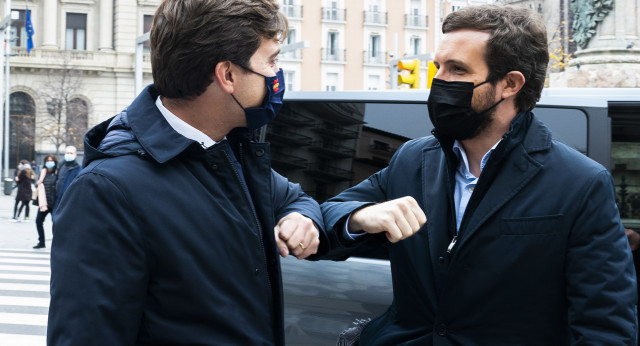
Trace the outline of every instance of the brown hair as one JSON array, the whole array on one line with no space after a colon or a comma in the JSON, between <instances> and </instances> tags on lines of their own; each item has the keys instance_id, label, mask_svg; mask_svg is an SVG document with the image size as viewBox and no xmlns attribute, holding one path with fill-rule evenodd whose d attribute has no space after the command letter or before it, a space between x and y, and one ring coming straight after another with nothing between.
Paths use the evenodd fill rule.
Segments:
<instances>
[{"instance_id":1,"label":"brown hair","mask_svg":"<svg viewBox=\"0 0 640 346\"><path fill-rule=\"evenodd\" d=\"M190 98L201 95L212 82L211 77L218 62L229 61L241 66L248 66L249 59L257 51L263 38L284 40L288 32L288 24L285 16L279 11L278 0L164 0L156 11L150 32L150 45L152 72L154 83L160 94L169 98Z\"/></svg>"},{"instance_id":2,"label":"brown hair","mask_svg":"<svg viewBox=\"0 0 640 346\"><path fill-rule=\"evenodd\" d=\"M56 155L52 154L49 154L45 156L43 160L43 169L46 169L46 163L49 158L51 158L55 164L55 165L54 169L58 167L58 159Z\"/></svg>"},{"instance_id":3,"label":"brown hair","mask_svg":"<svg viewBox=\"0 0 640 346\"><path fill-rule=\"evenodd\" d=\"M539 15L525 8L518 8L507 6L484 5L466 7L448 15L443 22L442 29L443 33L466 29L488 31L490 35L485 49L484 56L489 69L488 79L494 83L511 71L519 71L525 76L525 83L516 97L516 105L519 111L533 109L541 94L544 84L549 56L547 42L546 27Z\"/></svg>"}]
</instances>

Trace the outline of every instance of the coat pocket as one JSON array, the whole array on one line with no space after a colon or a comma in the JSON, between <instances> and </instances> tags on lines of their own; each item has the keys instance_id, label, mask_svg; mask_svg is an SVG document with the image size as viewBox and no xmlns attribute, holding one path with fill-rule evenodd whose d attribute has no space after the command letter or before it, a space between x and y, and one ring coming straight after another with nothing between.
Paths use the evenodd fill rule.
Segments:
<instances>
[{"instance_id":1,"label":"coat pocket","mask_svg":"<svg viewBox=\"0 0 640 346\"><path fill-rule=\"evenodd\" d=\"M556 215L551 215L527 217L503 219L501 225L501 234L506 235L543 235L562 234L562 228L561 230L563 214L558 214Z\"/></svg>"}]
</instances>

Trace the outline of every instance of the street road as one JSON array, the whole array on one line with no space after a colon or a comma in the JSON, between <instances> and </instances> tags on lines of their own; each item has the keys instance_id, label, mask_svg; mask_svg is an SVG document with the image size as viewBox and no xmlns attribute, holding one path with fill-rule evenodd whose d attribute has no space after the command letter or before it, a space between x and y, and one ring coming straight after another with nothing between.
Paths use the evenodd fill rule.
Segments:
<instances>
[{"instance_id":1,"label":"street road","mask_svg":"<svg viewBox=\"0 0 640 346\"><path fill-rule=\"evenodd\" d=\"M21 222L12 222L15 193L15 189L11 195L0 194L0 345L7 346L46 346L46 339L47 317L50 297L49 292L50 268L51 223L49 215L45 223L46 248L37 250L31 248L37 243L37 233L35 223L37 211L37 206L30 206L30 217L28 221L24 221L24 209L21 215Z\"/></svg>"}]
</instances>

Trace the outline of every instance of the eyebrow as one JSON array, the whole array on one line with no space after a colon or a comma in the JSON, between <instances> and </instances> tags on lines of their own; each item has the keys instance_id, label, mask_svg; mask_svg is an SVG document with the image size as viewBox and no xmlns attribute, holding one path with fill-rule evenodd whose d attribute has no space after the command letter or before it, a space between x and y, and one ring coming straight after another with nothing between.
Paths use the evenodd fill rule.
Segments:
<instances>
[{"instance_id":1,"label":"eyebrow","mask_svg":"<svg viewBox=\"0 0 640 346\"><path fill-rule=\"evenodd\" d=\"M444 64L451 64L460 66L468 70L470 69L470 65L460 60L456 59L449 59L445 60ZM441 63L440 65L442 65Z\"/></svg>"}]
</instances>

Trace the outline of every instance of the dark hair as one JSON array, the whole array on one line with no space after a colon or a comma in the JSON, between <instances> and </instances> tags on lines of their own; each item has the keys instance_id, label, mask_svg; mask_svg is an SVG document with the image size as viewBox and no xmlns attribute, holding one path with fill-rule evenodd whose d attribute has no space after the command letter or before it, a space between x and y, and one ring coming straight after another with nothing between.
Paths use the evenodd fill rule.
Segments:
<instances>
[{"instance_id":1,"label":"dark hair","mask_svg":"<svg viewBox=\"0 0 640 346\"><path fill-rule=\"evenodd\" d=\"M55 167L54 168L58 166L58 159L56 155L52 154L49 154L45 156L43 160L43 169L46 169L46 163L49 158L50 158L54 161L55 165Z\"/></svg>"},{"instance_id":2,"label":"dark hair","mask_svg":"<svg viewBox=\"0 0 640 346\"><path fill-rule=\"evenodd\" d=\"M443 22L442 29L443 33L466 29L488 31L490 34L484 54L489 70L488 80L497 81L511 71L519 71L525 76L525 83L516 97L516 105L519 111L533 109L541 94L544 84L549 57L546 28L544 23L539 15L525 8L518 8L507 6L483 5L466 7L448 15Z\"/></svg>"},{"instance_id":3,"label":"dark hair","mask_svg":"<svg viewBox=\"0 0 640 346\"><path fill-rule=\"evenodd\" d=\"M230 61L241 66L249 66L249 59L258 49L263 38L284 40L288 32L288 24L285 16L279 11L278 0L164 0L156 11L150 32L150 49L153 81L160 94L169 98L192 98L203 93L212 82L211 77L218 62Z\"/></svg>"}]
</instances>

